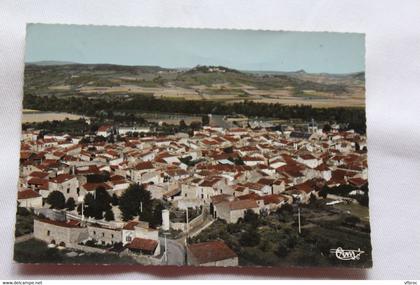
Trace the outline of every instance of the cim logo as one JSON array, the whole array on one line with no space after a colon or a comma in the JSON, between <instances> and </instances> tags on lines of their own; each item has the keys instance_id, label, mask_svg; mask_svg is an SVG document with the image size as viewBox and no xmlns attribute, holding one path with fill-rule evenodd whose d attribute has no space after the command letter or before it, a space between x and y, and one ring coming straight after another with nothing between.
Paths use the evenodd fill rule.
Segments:
<instances>
[{"instance_id":1,"label":"cim logo","mask_svg":"<svg viewBox=\"0 0 420 285\"><path fill-rule=\"evenodd\" d=\"M331 253L335 254L336 258L342 260L347 260L345 261L352 260L358 260L360 259L360 255L364 253L364 251L361 251L360 248L358 250L354 250L350 249L345 250L340 247L337 247L339 248L329 250Z\"/></svg>"}]
</instances>

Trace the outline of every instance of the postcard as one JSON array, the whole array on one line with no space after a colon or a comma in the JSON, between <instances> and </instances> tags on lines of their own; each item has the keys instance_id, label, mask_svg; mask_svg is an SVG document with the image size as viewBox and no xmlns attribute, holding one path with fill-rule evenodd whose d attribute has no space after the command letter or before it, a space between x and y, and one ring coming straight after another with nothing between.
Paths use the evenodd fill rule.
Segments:
<instances>
[{"instance_id":1,"label":"postcard","mask_svg":"<svg viewBox=\"0 0 420 285\"><path fill-rule=\"evenodd\" d=\"M47 24L27 24L23 106L14 255L15 261L20 263L87 264L127 264L197 266L341 267L368 268L372 266L372 251L370 235L368 175L365 105L365 34L350 33L138 27Z\"/></svg>"}]
</instances>

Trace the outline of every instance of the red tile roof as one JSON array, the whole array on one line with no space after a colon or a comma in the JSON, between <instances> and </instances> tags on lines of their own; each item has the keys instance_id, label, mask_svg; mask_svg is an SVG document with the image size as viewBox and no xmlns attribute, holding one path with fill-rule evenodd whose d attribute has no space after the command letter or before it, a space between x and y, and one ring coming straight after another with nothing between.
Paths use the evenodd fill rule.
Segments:
<instances>
[{"instance_id":1,"label":"red tile roof","mask_svg":"<svg viewBox=\"0 0 420 285\"><path fill-rule=\"evenodd\" d=\"M20 154L20 159L25 160L29 158L33 155L33 153L25 151L21 151Z\"/></svg>"},{"instance_id":2,"label":"red tile roof","mask_svg":"<svg viewBox=\"0 0 420 285\"><path fill-rule=\"evenodd\" d=\"M75 220L69 220L65 222L60 221L56 221L47 219L39 219L41 222L50 224L62 227L71 228L79 228L79 226L80 222Z\"/></svg>"},{"instance_id":3,"label":"red tile roof","mask_svg":"<svg viewBox=\"0 0 420 285\"><path fill-rule=\"evenodd\" d=\"M154 169L154 168L153 164L149 161L145 162L141 162L135 166L136 171L137 170L141 170Z\"/></svg>"},{"instance_id":4,"label":"red tile roof","mask_svg":"<svg viewBox=\"0 0 420 285\"><path fill-rule=\"evenodd\" d=\"M28 180L28 184L35 185L43 185L48 184L48 180L35 177L33 178L32 178Z\"/></svg>"},{"instance_id":5,"label":"red tile roof","mask_svg":"<svg viewBox=\"0 0 420 285\"><path fill-rule=\"evenodd\" d=\"M104 190L109 190L113 188L107 184L102 182L103 183L87 183L81 186L87 191L93 191L100 187L102 187L106 189Z\"/></svg>"},{"instance_id":6,"label":"red tile roof","mask_svg":"<svg viewBox=\"0 0 420 285\"><path fill-rule=\"evenodd\" d=\"M214 179L208 179L204 180L200 185L199 183L199 186L204 187L214 187L212 186L221 180L218 178Z\"/></svg>"},{"instance_id":7,"label":"red tile roof","mask_svg":"<svg viewBox=\"0 0 420 285\"><path fill-rule=\"evenodd\" d=\"M27 176L31 177L42 178L40 179L46 178L49 174L44 172L38 171L34 171L32 172Z\"/></svg>"},{"instance_id":8,"label":"red tile roof","mask_svg":"<svg viewBox=\"0 0 420 285\"><path fill-rule=\"evenodd\" d=\"M37 192L30 189L26 189L28 190L19 191L18 194L18 198L19 200L24 199L28 199L40 197L40 196Z\"/></svg>"},{"instance_id":9,"label":"red tile roof","mask_svg":"<svg viewBox=\"0 0 420 285\"><path fill-rule=\"evenodd\" d=\"M112 128L112 126L110 125L103 125L99 127L98 130L100 132L108 131L108 130Z\"/></svg>"},{"instance_id":10,"label":"red tile roof","mask_svg":"<svg viewBox=\"0 0 420 285\"><path fill-rule=\"evenodd\" d=\"M235 258L237 257L236 253L231 250L223 241L212 241L208 242L193 244L189 245L188 248L192 255L197 260L199 264L203 264L211 262L221 261L227 259Z\"/></svg>"},{"instance_id":11,"label":"red tile roof","mask_svg":"<svg viewBox=\"0 0 420 285\"><path fill-rule=\"evenodd\" d=\"M211 197L211 199L213 204L217 204L224 201L228 201L232 196L225 194L219 194L221 195L216 195Z\"/></svg>"},{"instance_id":12,"label":"red tile roof","mask_svg":"<svg viewBox=\"0 0 420 285\"><path fill-rule=\"evenodd\" d=\"M158 241L149 239L138 238L134 238L131 243L126 246L130 249L139 250L149 251L153 252L156 248L158 244Z\"/></svg>"},{"instance_id":13,"label":"red tile roof","mask_svg":"<svg viewBox=\"0 0 420 285\"><path fill-rule=\"evenodd\" d=\"M250 193L245 195L243 195L236 197L240 200L261 200L262 198L261 196L253 192Z\"/></svg>"},{"instance_id":14,"label":"red tile roof","mask_svg":"<svg viewBox=\"0 0 420 285\"><path fill-rule=\"evenodd\" d=\"M262 197L264 201L264 204L278 204L287 199L285 197L280 195L273 194L271 195L267 195Z\"/></svg>"},{"instance_id":15,"label":"red tile roof","mask_svg":"<svg viewBox=\"0 0 420 285\"><path fill-rule=\"evenodd\" d=\"M76 177L68 174L61 174L56 177L50 180L50 182L57 183L61 184L62 183L72 179Z\"/></svg>"},{"instance_id":16,"label":"red tile roof","mask_svg":"<svg viewBox=\"0 0 420 285\"><path fill-rule=\"evenodd\" d=\"M360 178L351 178L347 180L349 181L348 182L353 185L357 187L361 187L367 183L367 180Z\"/></svg>"},{"instance_id":17,"label":"red tile roof","mask_svg":"<svg viewBox=\"0 0 420 285\"><path fill-rule=\"evenodd\" d=\"M123 228L125 230L134 230L134 227L140 223L137 221L131 221L127 223L126 223Z\"/></svg>"},{"instance_id":18,"label":"red tile roof","mask_svg":"<svg viewBox=\"0 0 420 285\"><path fill-rule=\"evenodd\" d=\"M246 199L248 200L236 200L229 203L229 206L230 210L236 210L247 209L258 208L258 205L255 200L251 199Z\"/></svg>"},{"instance_id":19,"label":"red tile roof","mask_svg":"<svg viewBox=\"0 0 420 285\"><path fill-rule=\"evenodd\" d=\"M92 174L96 174L100 172L99 168L95 165L90 165L86 167L86 166L79 167L75 169L75 174L81 175Z\"/></svg>"}]
</instances>

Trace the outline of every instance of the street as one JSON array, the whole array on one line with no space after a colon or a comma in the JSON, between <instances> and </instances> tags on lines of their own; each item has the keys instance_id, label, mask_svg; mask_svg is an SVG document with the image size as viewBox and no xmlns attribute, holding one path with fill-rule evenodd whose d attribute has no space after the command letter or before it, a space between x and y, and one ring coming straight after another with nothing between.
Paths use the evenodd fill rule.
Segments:
<instances>
[{"instance_id":1,"label":"street","mask_svg":"<svg viewBox=\"0 0 420 285\"><path fill-rule=\"evenodd\" d=\"M168 249L167 253L168 257L168 261L167 265L184 265L185 263L185 247L181 244L175 240L167 239L167 243ZM165 238L163 237L159 237L160 241L163 246L165 243ZM166 264L164 260L162 264Z\"/></svg>"}]
</instances>

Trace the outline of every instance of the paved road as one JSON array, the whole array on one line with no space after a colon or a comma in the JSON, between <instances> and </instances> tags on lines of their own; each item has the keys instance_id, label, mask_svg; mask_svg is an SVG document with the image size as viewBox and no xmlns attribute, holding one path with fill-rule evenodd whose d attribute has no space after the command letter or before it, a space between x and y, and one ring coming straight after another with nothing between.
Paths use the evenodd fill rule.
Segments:
<instances>
[{"instance_id":1,"label":"paved road","mask_svg":"<svg viewBox=\"0 0 420 285\"><path fill-rule=\"evenodd\" d=\"M168 265L184 265L185 263L185 248L181 243L174 240L168 239L167 238L168 252L167 250L168 258ZM163 237L159 237L160 241L164 246L164 242L165 242ZM164 260L163 262L165 264L166 264Z\"/></svg>"}]
</instances>

